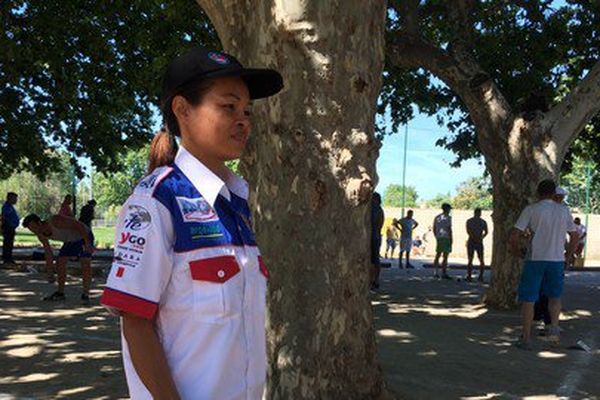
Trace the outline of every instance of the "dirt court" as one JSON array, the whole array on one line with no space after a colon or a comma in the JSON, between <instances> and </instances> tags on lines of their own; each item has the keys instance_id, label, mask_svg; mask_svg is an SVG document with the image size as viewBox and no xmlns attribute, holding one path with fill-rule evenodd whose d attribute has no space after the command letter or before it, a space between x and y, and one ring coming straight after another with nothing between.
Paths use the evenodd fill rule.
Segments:
<instances>
[{"instance_id":1,"label":"dirt court","mask_svg":"<svg viewBox=\"0 0 600 400\"><path fill-rule=\"evenodd\" d=\"M487 309L479 302L486 285L474 283L434 280L429 269L408 270L383 269L381 290L372 295L375 321L380 347L380 359L389 390L401 399L600 399L600 353L596 348L600 343L600 272L570 272L567 277L564 304L562 349L551 349L539 340L533 351L524 351L511 346L518 333L519 317L517 312L501 312ZM112 399L128 397L122 369L117 319L108 315L98 304L101 289L93 290L93 306L79 306L80 287L78 278L69 278L66 303L46 303L39 299L55 287L45 282L43 274L0 270L0 400L19 399ZM581 338L595 350L591 352L567 349ZM451 271L454 276L463 275L464 271ZM96 278L94 284L99 285L104 279Z\"/></svg>"}]
</instances>

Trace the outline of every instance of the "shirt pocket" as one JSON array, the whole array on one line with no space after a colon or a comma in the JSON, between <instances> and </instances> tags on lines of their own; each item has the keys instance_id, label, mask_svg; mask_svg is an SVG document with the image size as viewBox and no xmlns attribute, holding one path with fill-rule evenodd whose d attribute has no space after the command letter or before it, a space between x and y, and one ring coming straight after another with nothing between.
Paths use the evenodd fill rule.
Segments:
<instances>
[{"instance_id":1,"label":"shirt pocket","mask_svg":"<svg viewBox=\"0 0 600 400\"><path fill-rule=\"evenodd\" d=\"M234 318L239 318L242 312L243 284L243 276L235 256L220 256L216 257L190 261L189 264L192 280L194 303L194 313L197 320L210 323L224 323Z\"/></svg>"}]
</instances>

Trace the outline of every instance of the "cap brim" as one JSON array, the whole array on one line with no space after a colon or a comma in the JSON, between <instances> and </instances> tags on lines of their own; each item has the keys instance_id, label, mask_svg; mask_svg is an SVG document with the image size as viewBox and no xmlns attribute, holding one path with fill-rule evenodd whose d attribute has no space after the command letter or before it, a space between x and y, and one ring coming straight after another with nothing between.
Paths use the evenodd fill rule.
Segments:
<instances>
[{"instance_id":1,"label":"cap brim","mask_svg":"<svg viewBox=\"0 0 600 400\"><path fill-rule=\"evenodd\" d=\"M282 90L284 86L282 76L276 71L272 69L262 69L242 68L244 69L232 70L227 70L217 71L204 75L205 78L228 77L233 77L235 76L243 78L248 87L251 100L269 97L277 93Z\"/></svg>"}]
</instances>

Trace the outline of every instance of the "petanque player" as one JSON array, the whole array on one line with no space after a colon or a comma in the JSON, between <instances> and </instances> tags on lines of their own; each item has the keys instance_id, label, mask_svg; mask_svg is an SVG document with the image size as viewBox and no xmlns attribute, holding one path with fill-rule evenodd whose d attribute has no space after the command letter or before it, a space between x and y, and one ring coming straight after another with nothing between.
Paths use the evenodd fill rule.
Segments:
<instances>
[{"instance_id":1,"label":"petanque player","mask_svg":"<svg viewBox=\"0 0 600 400\"><path fill-rule=\"evenodd\" d=\"M557 188L553 180L542 180L537 187L537 193L539 201L526 207L521 213L511 234L510 241L512 251L516 254L522 256L520 245L522 235L527 231L531 232L532 237L530 247L526 255L518 290L519 300L522 304L522 313L523 333L516 346L527 350L531 349L531 335L534 313L534 304L538 299L541 288L548 298L551 324L546 334L547 339L555 344L559 343L560 330L558 325L561 306L560 298L563 290L565 260L569 259L578 241L577 232L569 208L553 200ZM565 237L569 234L569 241L565 257Z\"/></svg>"},{"instance_id":2,"label":"petanque player","mask_svg":"<svg viewBox=\"0 0 600 400\"><path fill-rule=\"evenodd\" d=\"M89 293L91 282L91 258L93 251L94 238L92 232L82 223L70 217L55 215L43 221L37 214L30 214L24 218L22 225L35 234L43 246L45 251L46 268L50 274L53 270L53 250L49 240L64 242L59 251L56 268L57 274L57 290L43 299L49 301L65 301L66 264L70 257L78 257L82 268L82 289L81 300L83 304L89 304Z\"/></svg>"},{"instance_id":3,"label":"petanque player","mask_svg":"<svg viewBox=\"0 0 600 400\"><path fill-rule=\"evenodd\" d=\"M219 51L196 47L174 59L169 65L163 80L161 107L165 127L152 141L149 164L150 173L140 182L122 208L117 226L114 258L101 303L121 316L123 359L131 399L261 399L264 391L267 370L265 320L267 269L256 244L251 225L247 183L228 169L224 162L239 158L245 148L250 132L250 101L277 94L283 87L282 76L274 70L245 68L234 57Z\"/></svg>"},{"instance_id":4,"label":"petanque player","mask_svg":"<svg viewBox=\"0 0 600 400\"><path fill-rule=\"evenodd\" d=\"M442 213L435 217L433 225L433 232L436 239L436 253L434 261L435 277L439 278L438 272L440 255L442 258L442 273L441 277L445 279L451 279L447 272L448 258L449 254L452 250L453 235L452 232L452 217L449 215L452 208L450 204L446 203L442 203Z\"/></svg>"}]
</instances>

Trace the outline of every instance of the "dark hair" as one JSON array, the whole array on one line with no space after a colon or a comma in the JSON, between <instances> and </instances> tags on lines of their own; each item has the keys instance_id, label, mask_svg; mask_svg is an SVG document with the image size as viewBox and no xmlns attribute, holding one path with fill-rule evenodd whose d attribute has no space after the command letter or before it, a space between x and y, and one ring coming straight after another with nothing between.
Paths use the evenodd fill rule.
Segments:
<instances>
[{"instance_id":1,"label":"dark hair","mask_svg":"<svg viewBox=\"0 0 600 400\"><path fill-rule=\"evenodd\" d=\"M175 96L181 96L187 100L191 105L198 105L214 83L211 79L197 79L189 82L184 85L171 96L166 99L161 106L161 111L163 118L163 126L153 139L150 148L148 166L148 174L158 167L171 164L174 160L177 150L177 143L174 136L180 136L180 131L177 119L172 109L172 101Z\"/></svg>"},{"instance_id":2,"label":"dark hair","mask_svg":"<svg viewBox=\"0 0 600 400\"><path fill-rule=\"evenodd\" d=\"M478 207L479 208L475 208L474 211L475 214L481 214L482 210L482 209Z\"/></svg>"},{"instance_id":3,"label":"dark hair","mask_svg":"<svg viewBox=\"0 0 600 400\"><path fill-rule=\"evenodd\" d=\"M554 195L556 191L556 184L553 180L549 179L545 179L540 182L537 187L537 192L538 196L543 197Z\"/></svg>"},{"instance_id":4,"label":"dark hair","mask_svg":"<svg viewBox=\"0 0 600 400\"><path fill-rule=\"evenodd\" d=\"M452 208L450 204L448 203L443 203L441 207L443 211L450 210Z\"/></svg>"},{"instance_id":5,"label":"dark hair","mask_svg":"<svg viewBox=\"0 0 600 400\"><path fill-rule=\"evenodd\" d=\"M95 206L97 205L97 204L96 200L92 199L88 201L88 204Z\"/></svg>"},{"instance_id":6,"label":"dark hair","mask_svg":"<svg viewBox=\"0 0 600 400\"><path fill-rule=\"evenodd\" d=\"M28 214L24 219L22 223L23 227L28 228L30 223L33 222L39 223L41 222L41 218L36 214Z\"/></svg>"},{"instance_id":7,"label":"dark hair","mask_svg":"<svg viewBox=\"0 0 600 400\"><path fill-rule=\"evenodd\" d=\"M579 217L575 217L577 218L574 218L574 222L581 222L581 219Z\"/></svg>"},{"instance_id":8,"label":"dark hair","mask_svg":"<svg viewBox=\"0 0 600 400\"><path fill-rule=\"evenodd\" d=\"M68 200L66 199L72 200L72 195L70 194L66 194L64 197L63 201Z\"/></svg>"},{"instance_id":9,"label":"dark hair","mask_svg":"<svg viewBox=\"0 0 600 400\"><path fill-rule=\"evenodd\" d=\"M12 197L18 197L18 194L14 192L8 192L6 196L6 200L8 200Z\"/></svg>"}]
</instances>

